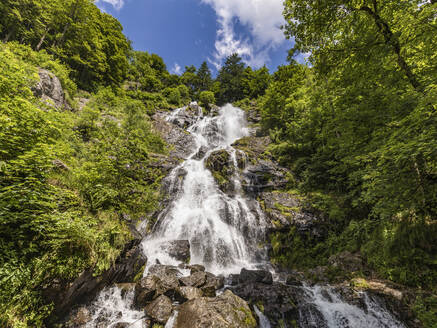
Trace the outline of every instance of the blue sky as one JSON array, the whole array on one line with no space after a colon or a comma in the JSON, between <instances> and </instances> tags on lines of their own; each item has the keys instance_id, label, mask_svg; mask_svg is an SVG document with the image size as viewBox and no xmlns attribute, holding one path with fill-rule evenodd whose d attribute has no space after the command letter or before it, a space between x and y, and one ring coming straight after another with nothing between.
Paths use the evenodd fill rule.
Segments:
<instances>
[{"instance_id":1,"label":"blue sky","mask_svg":"<svg viewBox=\"0 0 437 328\"><path fill-rule=\"evenodd\" d=\"M212 70L218 69L227 56L235 52L239 53L246 63L256 68L265 64L273 72L277 66L286 63L287 52L292 46L291 40L286 40L278 26L284 23L282 15L282 0L98 0L97 4L102 10L111 14L119 20L124 28L124 33L132 42L134 49L146 51L160 55L164 60L169 70L173 73L183 72L185 66L194 64L197 68L205 59Z\"/></svg>"}]
</instances>

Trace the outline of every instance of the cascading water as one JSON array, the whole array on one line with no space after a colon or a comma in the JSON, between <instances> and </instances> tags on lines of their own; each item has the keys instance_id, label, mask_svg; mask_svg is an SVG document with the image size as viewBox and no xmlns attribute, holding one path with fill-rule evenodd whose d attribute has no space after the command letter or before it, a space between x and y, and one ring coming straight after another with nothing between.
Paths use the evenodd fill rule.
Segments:
<instances>
[{"instance_id":1,"label":"cascading water","mask_svg":"<svg viewBox=\"0 0 437 328\"><path fill-rule=\"evenodd\" d=\"M299 315L300 319L299 326L303 328L402 328L405 326L399 321L375 300L365 293L361 293L364 305L363 308L347 303L329 286L315 286L311 287L302 287L306 300L307 304L299 309Z\"/></svg>"},{"instance_id":2,"label":"cascading water","mask_svg":"<svg viewBox=\"0 0 437 328\"><path fill-rule=\"evenodd\" d=\"M169 193L173 193L172 200L158 218L151 234L145 237L142 243L143 249L148 259L148 268L157 262L168 265L177 265L181 262L169 255L168 244L178 240L188 240L190 244L190 263L204 265L208 271L217 274L239 273L241 268L252 269L257 268L270 269L266 250L259 246L264 241L267 224L263 213L258 203L245 197L241 187L237 162L237 150L231 146L237 140L249 134L243 111L230 105L223 106L216 116L203 116L200 106L196 120L186 130L194 137L196 145L188 158L172 171L167 179ZM300 328L404 328L403 324L398 321L375 300L363 293L364 307L361 308L343 301L330 286L296 287L302 296L298 307ZM134 328L147 326L144 320L145 312L133 310L133 290L125 291L115 286L103 290L89 308L93 319L85 327L114 327L119 323L125 323ZM230 156L230 164L234 173L231 178L234 186L232 195L228 195L220 190L212 174L205 166L206 159L214 152L224 149ZM271 324L268 319L255 305L254 310L261 328L270 328ZM167 121L173 122L189 108L185 107L175 110L167 117ZM174 311L164 327L172 328L178 311ZM148 272L147 267L144 274Z\"/></svg>"},{"instance_id":3,"label":"cascading water","mask_svg":"<svg viewBox=\"0 0 437 328\"><path fill-rule=\"evenodd\" d=\"M228 196L219 189L212 174L205 166L205 161L212 152L219 150L225 150L230 154L235 171L237 170L236 150L230 145L235 141L249 134L243 111L228 104L221 108L218 116L203 116L200 111L197 121L187 129L195 137L196 147L189 158L173 170L169 178L171 186L177 186L181 170L185 173L181 188L177 189L175 199L158 219L152 234L143 241L143 248L151 264L158 260L163 264L179 264L176 260L168 256L165 245L174 240L189 240L191 247L191 263L199 263L204 265L208 271L215 273L238 273L241 268L254 268L262 259L262 253L257 244L263 237L266 224L264 217L260 209L254 214L249 208L248 201L241 195L241 187L237 175L233 178L236 192L234 196ZM183 110L178 110L168 117L169 122L175 119ZM202 148L204 152L204 156L195 156Z\"/></svg>"}]
</instances>

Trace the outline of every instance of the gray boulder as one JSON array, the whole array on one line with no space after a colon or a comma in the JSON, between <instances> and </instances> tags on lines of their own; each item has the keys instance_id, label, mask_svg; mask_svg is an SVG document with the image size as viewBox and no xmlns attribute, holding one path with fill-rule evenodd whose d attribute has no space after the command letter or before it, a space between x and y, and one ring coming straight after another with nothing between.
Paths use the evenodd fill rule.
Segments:
<instances>
[{"instance_id":1,"label":"gray boulder","mask_svg":"<svg viewBox=\"0 0 437 328\"><path fill-rule=\"evenodd\" d=\"M37 83L32 89L35 96L41 98L49 105L54 107L58 109L71 109L66 101L64 92L59 78L49 71L45 69L40 68L38 72L39 78L40 79Z\"/></svg>"}]
</instances>

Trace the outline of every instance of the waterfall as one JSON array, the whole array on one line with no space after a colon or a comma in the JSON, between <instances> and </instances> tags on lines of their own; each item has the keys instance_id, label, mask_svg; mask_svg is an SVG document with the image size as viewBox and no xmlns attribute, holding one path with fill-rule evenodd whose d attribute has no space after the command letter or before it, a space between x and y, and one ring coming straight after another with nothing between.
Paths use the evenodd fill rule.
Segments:
<instances>
[{"instance_id":1,"label":"waterfall","mask_svg":"<svg viewBox=\"0 0 437 328\"><path fill-rule=\"evenodd\" d=\"M375 300L370 297L367 293L362 293L363 304L362 308L346 302L329 286L316 286L310 287L302 287L306 295L306 306L302 306L299 310L299 315L300 319L299 326L303 328L370 328L403 328L406 327Z\"/></svg>"},{"instance_id":2,"label":"waterfall","mask_svg":"<svg viewBox=\"0 0 437 328\"><path fill-rule=\"evenodd\" d=\"M266 224L261 210L254 212L250 210L251 206L242 194L238 174L236 155L236 150L230 145L237 140L249 135L246 121L242 110L229 104L221 108L217 116L203 116L200 111L197 121L186 130L195 137L196 145L190 157L172 171L169 178L171 187L177 190L174 200L158 219L152 234L143 240L143 249L151 264L158 260L163 264L178 265L177 261L169 256L164 245L175 240L189 240L191 247L191 263L199 263L204 265L208 271L217 274L239 273L241 268L254 268L262 259L263 250L257 244L263 240ZM230 165L234 166L235 176L231 177L235 186L235 195L231 196L225 194L218 187L211 172L205 167L205 161L211 153L218 150L226 150L230 155ZM179 114L183 114L184 110L179 109L168 116L167 121L175 120ZM185 174L180 188L174 187L180 184L180 171ZM202 148L205 155L196 156Z\"/></svg>"},{"instance_id":3,"label":"waterfall","mask_svg":"<svg viewBox=\"0 0 437 328\"><path fill-rule=\"evenodd\" d=\"M260 246L265 239L267 223L264 215L258 203L245 197L242 191L237 160L237 150L231 146L236 140L248 136L249 132L243 111L231 105L226 105L215 115L204 116L200 107L195 119L190 118L192 123L186 130L195 138L195 146L188 158L170 172L167 178L167 189L172 195L170 202L158 217L151 233L142 240L142 247L148 259L148 266L144 272L146 276L149 267L157 262L167 265L177 265L181 262L168 254L168 244L175 241L188 240L190 244L190 264L203 264L210 273L227 275L240 272L241 268L251 269L270 268L266 250ZM361 306L348 303L329 286L311 286L295 287L301 296L298 306L298 327L306 328L404 328L403 324L396 320L378 301L363 292ZM117 323L129 324L129 327L145 327L144 312L133 310L134 290L123 290L123 286L115 286L103 290L89 307L92 319L85 327L115 327ZM234 187L231 195L221 191L211 172L206 167L205 162L212 153L221 150L226 151L229 155L229 164L233 173L231 177ZM271 328L271 321L254 304L254 310L258 318L260 328ZM188 106L174 111L165 119L170 123L187 116ZM175 310L165 326L172 328L178 314ZM183 274L189 274L189 270L180 269Z\"/></svg>"}]
</instances>

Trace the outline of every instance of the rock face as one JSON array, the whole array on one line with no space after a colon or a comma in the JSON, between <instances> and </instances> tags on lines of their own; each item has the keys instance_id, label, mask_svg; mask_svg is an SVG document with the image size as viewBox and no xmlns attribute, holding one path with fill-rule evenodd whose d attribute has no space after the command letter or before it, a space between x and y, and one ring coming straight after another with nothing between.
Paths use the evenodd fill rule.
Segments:
<instances>
[{"instance_id":1,"label":"rock face","mask_svg":"<svg viewBox=\"0 0 437 328\"><path fill-rule=\"evenodd\" d=\"M134 280L137 275L142 273L147 262L147 259L141 249L140 240L132 240L125 248L113 266L98 277L93 276L93 272L88 270L83 272L77 279L71 282L55 282L43 290L43 294L48 303L53 302L55 306L54 315L61 316L71 309L73 305L86 303L93 299L101 289L107 286L118 283L130 282Z\"/></svg>"},{"instance_id":2,"label":"rock face","mask_svg":"<svg viewBox=\"0 0 437 328\"><path fill-rule=\"evenodd\" d=\"M230 155L225 149L212 152L205 162L206 168L210 170L218 185L218 186L224 193L231 194L235 191L234 186L231 179L234 172L233 164L230 161Z\"/></svg>"},{"instance_id":3,"label":"rock face","mask_svg":"<svg viewBox=\"0 0 437 328\"><path fill-rule=\"evenodd\" d=\"M67 103L65 99L65 95L60 81L54 74L47 70L39 68L38 73L40 80L32 89L35 96L41 98L49 105L54 107L58 109L71 109Z\"/></svg>"},{"instance_id":4,"label":"rock face","mask_svg":"<svg viewBox=\"0 0 437 328\"><path fill-rule=\"evenodd\" d=\"M233 293L246 300L250 300L251 304L260 308L261 307L264 313L269 319L273 327L279 326L279 322L284 322L288 324L298 320L297 297L299 290L290 286L286 286L277 282L270 284L266 284L259 282L247 282L245 283L241 283L232 288Z\"/></svg>"},{"instance_id":5,"label":"rock face","mask_svg":"<svg viewBox=\"0 0 437 328\"><path fill-rule=\"evenodd\" d=\"M195 148L195 141L193 136L182 128L170 122L166 121L165 117L168 113L157 112L152 118L152 122L154 130L169 144L174 148L170 152L170 158L176 159L178 161L186 158L192 153Z\"/></svg>"},{"instance_id":6,"label":"rock face","mask_svg":"<svg viewBox=\"0 0 437 328\"><path fill-rule=\"evenodd\" d=\"M162 246L166 249L168 255L174 258L179 261L187 263L190 259L190 244L188 240L176 240L168 243Z\"/></svg>"},{"instance_id":7,"label":"rock face","mask_svg":"<svg viewBox=\"0 0 437 328\"><path fill-rule=\"evenodd\" d=\"M235 295L229 289L219 296L214 298L201 297L187 302L180 306L178 315L174 327L177 328L204 328L208 327L213 328L231 328L238 327L242 328L257 327L256 321L252 314L247 302Z\"/></svg>"},{"instance_id":8,"label":"rock face","mask_svg":"<svg viewBox=\"0 0 437 328\"><path fill-rule=\"evenodd\" d=\"M257 282L267 284L272 284L273 282L272 274L270 272L262 270L247 270L243 268L240 273L239 278L239 282L242 283Z\"/></svg>"}]
</instances>

